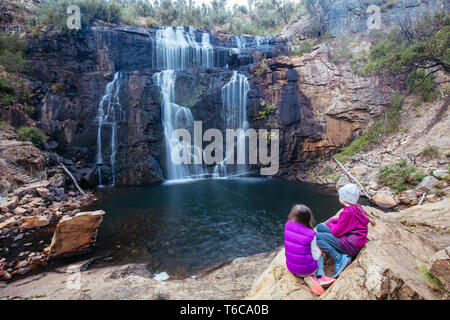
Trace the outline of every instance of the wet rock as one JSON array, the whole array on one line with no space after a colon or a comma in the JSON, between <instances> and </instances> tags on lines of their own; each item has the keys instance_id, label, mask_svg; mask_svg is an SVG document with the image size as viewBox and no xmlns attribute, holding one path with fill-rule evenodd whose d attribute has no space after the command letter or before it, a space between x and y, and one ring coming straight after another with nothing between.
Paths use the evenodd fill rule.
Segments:
<instances>
[{"instance_id":1,"label":"wet rock","mask_svg":"<svg viewBox=\"0 0 450 320\"><path fill-rule=\"evenodd\" d=\"M416 189L430 193L434 192L434 190L439 183L439 180L432 176L427 176L423 178L422 182L418 185Z\"/></svg>"},{"instance_id":2,"label":"wet rock","mask_svg":"<svg viewBox=\"0 0 450 320\"><path fill-rule=\"evenodd\" d=\"M431 259L430 264L429 273L441 281L447 291L450 292L450 246L446 248L435 253Z\"/></svg>"},{"instance_id":3,"label":"wet rock","mask_svg":"<svg viewBox=\"0 0 450 320\"><path fill-rule=\"evenodd\" d=\"M104 210L97 210L99 211L87 212L83 212L79 213L73 217L65 217L59 222L54 233L50 247L49 256L53 257L60 256L71 256L87 252L89 251L91 246L95 243L98 228L103 219Z\"/></svg>"},{"instance_id":4,"label":"wet rock","mask_svg":"<svg viewBox=\"0 0 450 320\"><path fill-rule=\"evenodd\" d=\"M13 238L13 241L17 241L22 239L24 235L25 234L21 233L19 234Z\"/></svg>"},{"instance_id":5,"label":"wet rock","mask_svg":"<svg viewBox=\"0 0 450 320\"><path fill-rule=\"evenodd\" d=\"M50 222L47 217L43 216L27 216L29 217L24 217L22 220L23 223L20 226L21 229L31 229L33 228L45 226L49 224Z\"/></svg>"}]
</instances>

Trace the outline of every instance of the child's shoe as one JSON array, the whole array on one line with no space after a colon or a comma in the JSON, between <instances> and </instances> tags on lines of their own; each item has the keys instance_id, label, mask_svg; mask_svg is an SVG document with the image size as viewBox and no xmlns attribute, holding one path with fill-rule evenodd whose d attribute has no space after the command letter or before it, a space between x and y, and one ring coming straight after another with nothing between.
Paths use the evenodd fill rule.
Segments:
<instances>
[{"instance_id":1,"label":"child's shoe","mask_svg":"<svg viewBox=\"0 0 450 320\"><path fill-rule=\"evenodd\" d=\"M351 259L348 255L344 254L340 254L335 261L335 267L334 272L332 275L333 278L335 278L350 264L351 260Z\"/></svg>"},{"instance_id":2,"label":"child's shoe","mask_svg":"<svg viewBox=\"0 0 450 320\"><path fill-rule=\"evenodd\" d=\"M331 285L336 279L332 277L329 277L324 275L320 278L318 278L319 284L323 287L327 287Z\"/></svg>"},{"instance_id":3,"label":"child's shoe","mask_svg":"<svg viewBox=\"0 0 450 320\"><path fill-rule=\"evenodd\" d=\"M316 277L312 276L307 276L303 278L307 284L312 292L317 295L319 296L324 293L324 290L320 284L318 279Z\"/></svg>"}]
</instances>

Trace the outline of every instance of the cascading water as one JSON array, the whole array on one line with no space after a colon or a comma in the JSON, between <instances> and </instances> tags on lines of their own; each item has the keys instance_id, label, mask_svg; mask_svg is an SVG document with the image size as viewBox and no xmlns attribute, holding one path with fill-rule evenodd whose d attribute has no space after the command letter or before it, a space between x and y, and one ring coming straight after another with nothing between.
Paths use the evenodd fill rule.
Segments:
<instances>
[{"instance_id":1,"label":"cascading water","mask_svg":"<svg viewBox=\"0 0 450 320\"><path fill-rule=\"evenodd\" d=\"M210 33L200 32L196 28L172 27L160 27L156 32L155 49L152 53L152 64L155 69L163 70L153 75L154 83L159 87L162 99L162 117L166 146L167 180L179 180L196 178L209 174L207 169L198 164L173 164L171 154L177 148L189 156L194 163L196 151L202 151L176 140L172 140L172 133L177 129L187 129L193 137L193 127L194 119L190 109L175 103L175 90L176 72L195 67L202 67L206 68L219 66L219 53L216 54L210 40ZM97 165L99 184L102 185L102 167L106 164L104 160L108 150L103 144L108 140L105 134L105 127L110 127L110 146L111 152L109 158L113 186L116 181L117 127L124 116L119 99L119 90L121 82L121 75L118 71L111 82L107 86L98 107L97 160ZM245 76L235 71L231 79L222 89L223 116L225 128L232 129L244 129L248 128L247 115L247 93L249 89L249 84ZM231 175L244 173L248 170L239 166L229 170L226 160L214 167L213 177L227 177ZM239 52L247 46L247 39L242 36L236 36L232 38L233 48L228 48L229 52ZM269 38L255 38L256 44L266 43Z\"/></svg>"},{"instance_id":2,"label":"cascading water","mask_svg":"<svg viewBox=\"0 0 450 320\"><path fill-rule=\"evenodd\" d=\"M179 180L196 178L203 175L203 167L199 164L174 164L171 160L171 154L175 151L181 152L191 158L196 156L193 147L188 143L182 142L172 137L174 130L181 128L188 130L193 137L194 120L190 109L179 105L174 102L175 98L175 86L176 74L174 70L165 70L157 73L153 76L156 83L160 90L162 98L162 116L166 146L167 168L167 180ZM181 150L174 149L181 146Z\"/></svg>"},{"instance_id":3,"label":"cascading water","mask_svg":"<svg viewBox=\"0 0 450 320\"><path fill-rule=\"evenodd\" d=\"M112 185L115 185L115 166L117 150L117 128L120 122L124 120L125 116L119 100L119 91L121 83L121 75L119 71L114 74L113 80L106 86L105 93L102 97L98 106L97 117L98 124L97 139L97 166L99 181L99 185L102 185L102 170L101 168L104 164L103 154L107 150L103 150L102 141L102 131L103 127L110 127L111 132L110 141L110 158L109 156L112 180Z\"/></svg>"},{"instance_id":4,"label":"cascading water","mask_svg":"<svg viewBox=\"0 0 450 320\"><path fill-rule=\"evenodd\" d=\"M238 129L247 130L249 126L247 116L247 95L250 88L247 77L234 71L230 81L221 89L222 107L222 116L224 120L224 129ZM247 173L247 165L243 164L237 164L230 170L226 157L221 164L217 164L214 169L213 177L226 177L236 175L242 175ZM245 136L239 136L238 146L245 146Z\"/></svg>"},{"instance_id":5,"label":"cascading water","mask_svg":"<svg viewBox=\"0 0 450 320\"><path fill-rule=\"evenodd\" d=\"M209 33L202 33L201 42L197 42L196 37L196 30L190 27L188 32L182 27L165 27L158 30L156 34L156 68L164 70L155 74L153 78L156 84L160 89L162 100L162 116L166 146L166 154L167 180L180 180L196 178L203 176L204 172L202 165L198 164L173 164L171 157L172 152L183 152L183 154L187 154L190 159L195 159L195 149L189 145L171 137L175 129L187 129L193 137L193 129L194 119L190 109L182 106L175 103L175 91L176 71L194 67L194 66L213 67L214 61L214 50L210 43Z\"/></svg>"}]
</instances>

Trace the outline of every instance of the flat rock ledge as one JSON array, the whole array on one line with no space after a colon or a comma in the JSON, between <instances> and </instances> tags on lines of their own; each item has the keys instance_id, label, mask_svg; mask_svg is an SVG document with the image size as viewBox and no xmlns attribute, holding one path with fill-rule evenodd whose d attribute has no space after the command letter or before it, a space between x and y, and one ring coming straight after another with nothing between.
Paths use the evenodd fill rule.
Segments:
<instances>
[{"instance_id":1,"label":"flat rock ledge","mask_svg":"<svg viewBox=\"0 0 450 320\"><path fill-rule=\"evenodd\" d=\"M437 233L436 231L443 229L447 230L450 226L450 199L446 199L438 203L425 205L414 209L421 212L413 216L416 225L421 225L420 221L427 221L439 211L439 223L428 223L429 237L422 228L418 234L407 224L406 213L388 214L371 207L364 207L376 222L376 227L369 226L368 242L356 258L341 274L334 284L327 289L320 299L336 299L340 300L365 299L448 299L448 294L437 289L427 281L423 273L424 266L432 265L430 272L437 276L443 275L442 284L447 285L448 277L445 272L449 266L449 259L441 253L439 261L439 272L434 272L433 267L437 258L434 254L446 247L439 247L439 244L444 244L447 237L446 232ZM292 275L286 267L283 248L268 267L254 284L246 299L310 299L314 298L304 281Z\"/></svg>"}]
</instances>

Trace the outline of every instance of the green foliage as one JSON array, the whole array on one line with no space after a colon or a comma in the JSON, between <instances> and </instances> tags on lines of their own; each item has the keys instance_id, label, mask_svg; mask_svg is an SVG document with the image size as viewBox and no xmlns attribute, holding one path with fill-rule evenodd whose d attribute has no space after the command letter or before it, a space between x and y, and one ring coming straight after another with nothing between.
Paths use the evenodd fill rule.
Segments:
<instances>
[{"instance_id":1,"label":"green foliage","mask_svg":"<svg viewBox=\"0 0 450 320\"><path fill-rule=\"evenodd\" d=\"M273 114L277 108L277 105L274 103L270 103L266 104L265 100L261 102L261 107L263 107L263 110L259 111L258 114L254 119L257 120L265 119Z\"/></svg>"},{"instance_id":2,"label":"green foliage","mask_svg":"<svg viewBox=\"0 0 450 320\"><path fill-rule=\"evenodd\" d=\"M429 272L427 264L423 264L420 269L420 272L424 279L430 287L436 289L445 294L447 292L444 286L441 281L429 273Z\"/></svg>"},{"instance_id":3,"label":"green foliage","mask_svg":"<svg viewBox=\"0 0 450 320\"><path fill-rule=\"evenodd\" d=\"M26 45L24 41L20 39L18 35L14 33L15 34L0 34L0 64L4 67L6 71L10 72L15 73L23 71L27 62L26 58L24 53L26 49Z\"/></svg>"},{"instance_id":4,"label":"green foliage","mask_svg":"<svg viewBox=\"0 0 450 320\"><path fill-rule=\"evenodd\" d=\"M353 58L353 54L349 46L349 42L345 40L341 40L343 41L340 41L337 48L331 52L331 55L332 59L336 62L343 62L345 61Z\"/></svg>"},{"instance_id":5,"label":"green foliage","mask_svg":"<svg viewBox=\"0 0 450 320\"><path fill-rule=\"evenodd\" d=\"M255 72L255 75L258 77L260 77L265 74L268 66L267 63L267 59L265 58L263 58L259 64Z\"/></svg>"},{"instance_id":6,"label":"green foliage","mask_svg":"<svg viewBox=\"0 0 450 320\"><path fill-rule=\"evenodd\" d=\"M231 9L227 5L227 0L219 0L198 4L193 1L185 0L164 0L156 1L134 0L122 0L118 1L102 0L43 0L36 13L40 25L54 25L61 30L68 31L66 24L67 17L66 10L69 5L76 5L80 6L82 29L90 26L97 20L118 24L137 25L148 27L155 25L192 26L204 30L212 30L218 32L234 34L271 34L278 33L291 19L299 14L303 9L301 2L293 0L254 0L249 2L250 6L236 4Z\"/></svg>"},{"instance_id":7,"label":"green foliage","mask_svg":"<svg viewBox=\"0 0 450 320\"><path fill-rule=\"evenodd\" d=\"M392 165L384 166L379 170L378 178L381 182L395 190L399 192L409 189L413 185L417 184L425 177L425 173L421 171L418 171L414 165L407 165L406 160L402 160Z\"/></svg>"},{"instance_id":8,"label":"green foliage","mask_svg":"<svg viewBox=\"0 0 450 320\"><path fill-rule=\"evenodd\" d=\"M53 93L57 94L62 92L64 87L65 86L61 83L56 83L58 84L53 84L51 87L51 91L52 89Z\"/></svg>"},{"instance_id":9,"label":"green foliage","mask_svg":"<svg viewBox=\"0 0 450 320\"><path fill-rule=\"evenodd\" d=\"M438 158L440 154L439 152L439 148L437 146L433 146L429 145L424 148L420 154L423 157L431 159Z\"/></svg>"},{"instance_id":10,"label":"green foliage","mask_svg":"<svg viewBox=\"0 0 450 320\"><path fill-rule=\"evenodd\" d=\"M293 56L301 56L305 53L309 53L312 52L314 45L314 41L310 39L306 39L302 41L297 45L295 46L293 50L290 51L290 55Z\"/></svg>"},{"instance_id":11,"label":"green foliage","mask_svg":"<svg viewBox=\"0 0 450 320\"><path fill-rule=\"evenodd\" d=\"M25 113L27 113L30 117L35 111L35 107L26 103L24 105L24 109Z\"/></svg>"},{"instance_id":12,"label":"green foliage","mask_svg":"<svg viewBox=\"0 0 450 320\"><path fill-rule=\"evenodd\" d=\"M450 54L450 19L448 14L437 14L433 18L425 17L422 22L414 25L409 21L405 21L399 22L399 26L384 37L380 37L379 41L370 47L369 52L353 61L353 65L358 73L366 76L371 75L382 74L386 75L393 74L409 73L415 70L426 68L435 67L449 72Z\"/></svg>"},{"instance_id":13,"label":"green foliage","mask_svg":"<svg viewBox=\"0 0 450 320\"><path fill-rule=\"evenodd\" d=\"M427 74L426 70L414 70L408 75L408 79L407 79L410 92L412 92L421 95L425 102L430 102L433 97L433 91L435 84L434 79L435 81L435 77L432 73Z\"/></svg>"},{"instance_id":14,"label":"green foliage","mask_svg":"<svg viewBox=\"0 0 450 320\"><path fill-rule=\"evenodd\" d=\"M46 137L44 133L39 129L35 127L21 127L17 132L19 140L26 141L30 141L37 147L41 145L46 141Z\"/></svg>"},{"instance_id":15,"label":"green foliage","mask_svg":"<svg viewBox=\"0 0 450 320\"><path fill-rule=\"evenodd\" d=\"M14 100L15 99L13 87L10 81L6 79L2 78L0 78L0 106L3 107L10 105Z\"/></svg>"},{"instance_id":16,"label":"green foliage","mask_svg":"<svg viewBox=\"0 0 450 320\"><path fill-rule=\"evenodd\" d=\"M399 94L395 93L391 100L391 106L377 121L367 132L356 139L348 146L341 148L340 152L335 155L335 157L338 161L343 162L347 161L352 156L362 151L379 142L379 136L396 132L398 132L401 118L401 111L403 103L403 99Z\"/></svg>"}]
</instances>

